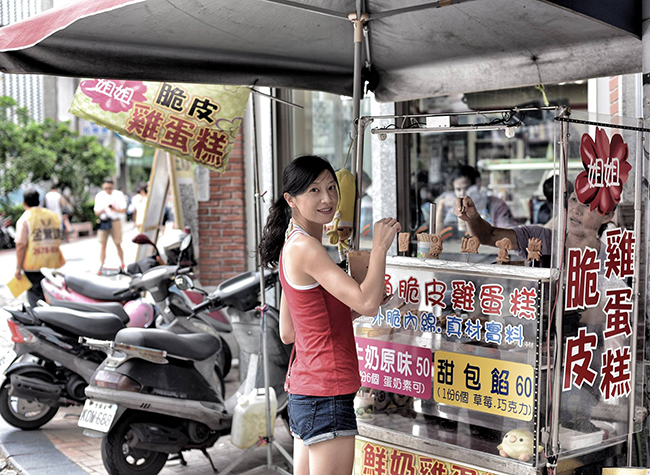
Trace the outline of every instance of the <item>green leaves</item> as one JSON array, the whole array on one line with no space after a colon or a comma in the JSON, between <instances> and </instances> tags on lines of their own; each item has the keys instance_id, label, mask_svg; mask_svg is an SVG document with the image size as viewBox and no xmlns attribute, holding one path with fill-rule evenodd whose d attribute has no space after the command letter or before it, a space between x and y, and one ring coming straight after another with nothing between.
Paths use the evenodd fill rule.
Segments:
<instances>
[{"instance_id":1,"label":"green leaves","mask_svg":"<svg viewBox=\"0 0 650 475\"><path fill-rule=\"evenodd\" d=\"M81 219L84 215L83 206L90 198L90 186L101 185L103 178L112 174L114 170L114 153L103 146L92 136L79 136L77 132L71 130L68 124L46 119L42 124L30 118L27 109L18 107L12 98L5 96L0 98L0 203L4 209L9 205L8 194L17 189L25 182L51 181L58 184L61 190L68 189L70 193L69 200L73 208L73 215Z\"/></svg>"}]
</instances>

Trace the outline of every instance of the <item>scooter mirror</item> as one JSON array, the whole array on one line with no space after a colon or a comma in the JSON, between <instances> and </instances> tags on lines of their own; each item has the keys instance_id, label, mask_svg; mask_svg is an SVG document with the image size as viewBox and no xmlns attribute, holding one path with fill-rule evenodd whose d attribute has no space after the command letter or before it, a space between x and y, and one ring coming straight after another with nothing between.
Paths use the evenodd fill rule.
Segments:
<instances>
[{"instance_id":1,"label":"scooter mirror","mask_svg":"<svg viewBox=\"0 0 650 475\"><path fill-rule=\"evenodd\" d=\"M181 242L180 249L180 251L184 251L188 249L190 246L192 241L192 237L191 234L187 234L183 239Z\"/></svg>"},{"instance_id":2,"label":"scooter mirror","mask_svg":"<svg viewBox=\"0 0 650 475\"><path fill-rule=\"evenodd\" d=\"M181 290L186 290L194 288L194 284L192 279L186 275L179 275L175 277L175 285Z\"/></svg>"},{"instance_id":3,"label":"scooter mirror","mask_svg":"<svg viewBox=\"0 0 650 475\"><path fill-rule=\"evenodd\" d=\"M139 244L149 244L153 246L155 246L154 244L146 234L142 233L140 233L135 236L132 240L132 242Z\"/></svg>"}]
</instances>

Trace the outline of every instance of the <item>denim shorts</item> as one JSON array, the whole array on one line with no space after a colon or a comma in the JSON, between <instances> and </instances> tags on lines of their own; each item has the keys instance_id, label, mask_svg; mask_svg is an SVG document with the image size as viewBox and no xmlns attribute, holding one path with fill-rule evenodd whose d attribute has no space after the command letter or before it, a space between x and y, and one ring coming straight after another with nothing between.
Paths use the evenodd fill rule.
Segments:
<instances>
[{"instance_id":1,"label":"denim shorts","mask_svg":"<svg viewBox=\"0 0 650 475\"><path fill-rule=\"evenodd\" d=\"M356 418L353 405L356 393L346 395L321 397L289 394L289 401L288 408L291 432L294 438L301 439L305 446L339 437L358 435Z\"/></svg>"}]
</instances>

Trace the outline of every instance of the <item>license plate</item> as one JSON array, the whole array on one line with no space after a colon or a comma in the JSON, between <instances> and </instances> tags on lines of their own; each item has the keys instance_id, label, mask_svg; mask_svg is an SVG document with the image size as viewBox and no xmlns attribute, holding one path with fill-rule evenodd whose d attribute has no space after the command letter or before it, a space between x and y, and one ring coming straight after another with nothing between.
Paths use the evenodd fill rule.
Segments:
<instances>
[{"instance_id":1,"label":"license plate","mask_svg":"<svg viewBox=\"0 0 650 475\"><path fill-rule=\"evenodd\" d=\"M118 404L107 403L90 399L87 399L78 421L78 426L104 433L108 432L110 429L118 408Z\"/></svg>"},{"instance_id":2,"label":"license plate","mask_svg":"<svg viewBox=\"0 0 650 475\"><path fill-rule=\"evenodd\" d=\"M16 357L16 352L11 349L6 349L0 356L0 375L4 375L4 373L14 360Z\"/></svg>"}]
</instances>

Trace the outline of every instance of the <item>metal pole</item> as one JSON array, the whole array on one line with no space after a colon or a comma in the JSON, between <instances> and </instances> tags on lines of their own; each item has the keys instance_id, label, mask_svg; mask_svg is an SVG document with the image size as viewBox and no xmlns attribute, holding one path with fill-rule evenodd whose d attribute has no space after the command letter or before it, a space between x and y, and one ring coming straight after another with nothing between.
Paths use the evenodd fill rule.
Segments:
<instances>
[{"instance_id":1,"label":"metal pole","mask_svg":"<svg viewBox=\"0 0 650 475\"><path fill-rule=\"evenodd\" d=\"M364 35L363 31L365 22L369 19L368 13L360 13L359 17L356 12L349 14L350 21L354 24L354 58L353 81L353 124L360 120L360 104L363 93L363 83L361 75L362 67L362 59L363 41ZM358 228L360 220L360 193L362 181L363 162L363 158L360 154L359 145L363 140L360 124L359 123L357 129L353 129L353 145L356 140L356 146L353 155L351 165L351 171L355 174L357 183L357 197L355 207L355 226L352 241L352 249L358 249L360 231Z\"/></svg>"},{"instance_id":2,"label":"metal pole","mask_svg":"<svg viewBox=\"0 0 650 475\"><path fill-rule=\"evenodd\" d=\"M634 233L636 241L636 245L634 257L634 273L633 286L634 304L631 323L633 331L630 343L631 358L630 363L630 375L632 388L628 403L628 426L627 449L627 465L631 467L635 465L633 461L633 447L634 427L636 407L635 400L636 378L637 336L640 289L640 243L642 224L642 204L643 154L644 147L643 140L643 131L637 131L635 175L635 194L634 209L635 213L634 226ZM637 126L643 127L643 119L637 118Z\"/></svg>"},{"instance_id":3,"label":"metal pole","mask_svg":"<svg viewBox=\"0 0 650 475\"><path fill-rule=\"evenodd\" d=\"M360 226L360 219L361 197L360 192L362 184L363 164L364 133L366 128L373 120L366 117L358 119L357 134L357 140L355 152L355 156L359 158L356 161L356 169L353 168L356 178L358 196L355 202L354 228L352 239L351 247L354 251L359 249L359 244L361 231Z\"/></svg>"},{"instance_id":4,"label":"metal pole","mask_svg":"<svg viewBox=\"0 0 650 475\"><path fill-rule=\"evenodd\" d=\"M257 130L255 122L256 118L255 109L255 96L252 96L253 128L254 154L253 158L254 172L255 206L256 210L255 214L256 222L256 248L258 247L262 230L262 208L261 204L262 200L260 189L259 162L256 145L257 141ZM262 355L264 376L265 396L265 412L267 428L267 438L272 439L270 409L271 405L269 391L270 386L268 368L267 341L267 328L265 312L263 311L263 317L261 322L262 338ZM265 270L260 258L258 260L258 265L260 280L260 307L264 309L265 305ZM272 466L272 444L267 443L267 466Z\"/></svg>"},{"instance_id":5,"label":"metal pole","mask_svg":"<svg viewBox=\"0 0 650 475\"><path fill-rule=\"evenodd\" d=\"M361 75L362 67L363 35L363 27L365 22L368 18L368 14L362 14L361 19L357 20L356 13L350 15L355 17L350 19L354 26L354 49L353 84L353 121L359 118L360 112L360 104L362 96L363 88Z\"/></svg>"},{"instance_id":6,"label":"metal pole","mask_svg":"<svg viewBox=\"0 0 650 475\"><path fill-rule=\"evenodd\" d=\"M561 271L558 280L558 290L556 296L555 312L556 354L553 363L551 430L551 449L556 462L560 449L559 441L560 411L560 402L562 390L563 333L562 331L564 304L564 257L557 264ZM565 214L566 172L568 154L569 132L568 134L569 122L561 122L560 160L559 191L560 202L557 208L558 212L557 221L557 237L556 248L560 256L564 255L565 231Z\"/></svg>"},{"instance_id":7,"label":"metal pole","mask_svg":"<svg viewBox=\"0 0 650 475\"><path fill-rule=\"evenodd\" d=\"M647 120L650 116L650 0L642 0L642 96L643 100L642 105L643 119ZM641 222L637 216L636 203L635 204L635 233L638 244L634 256L638 256L641 251L640 238L641 238L640 225ZM643 154L644 144L641 142L637 144L637 149L640 149L641 156L637 150L637 159L643 162L645 158ZM638 296L639 288L635 292L635 300L634 315L636 316L639 310L638 303ZM629 447L631 447L631 438L628 434L628 465L632 465ZM643 167L639 168L637 165L637 180L642 178ZM641 270L635 266L635 274L637 274L636 283L639 277L638 272ZM637 183L635 192L639 193L640 187ZM631 356L635 357L637 353L633 352ZM635 383L634 374L631 381ZM634 328L636 330L636 324Z\"/></svg>"}]
</instances>

